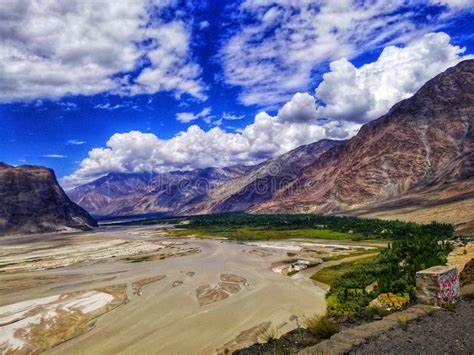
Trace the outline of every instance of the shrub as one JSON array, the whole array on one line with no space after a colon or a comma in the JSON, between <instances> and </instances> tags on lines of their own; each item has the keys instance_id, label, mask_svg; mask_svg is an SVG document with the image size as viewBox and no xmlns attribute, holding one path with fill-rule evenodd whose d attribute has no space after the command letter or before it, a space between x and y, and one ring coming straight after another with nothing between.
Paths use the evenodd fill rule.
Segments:
<instances>
[{"instance_id":1,"label":"shrub","mask_svg":"<svg viewBox=\"0 0 474 355\"><path fill-rule=\"evenodd\" d=\"M270 343L274 341L279 338L279 334L276 328L272 327L269 327L265 332L261 334L260 338L260 342L261 341L265 343Z\"/></svg>"},{"instance_id":2,"label":"shrub","mask_svg":"<svg viewBox=\"0 0 474 355\"><path fill-rule=\"evenodd\" d=\"M383 308L384 307L374 306L369 306L368 308L367 306L364 312L364 318L368 320L372 320L376 317L380 317L382 318L390 313L390 312Z\"/></svg>"},{"instance_id":3,"label":"shrub","mask_svg":"<svg viewBox=\"0 0 474 355\"><path fill-rule=\"evenodd\" d=\"M338 332L339 332L339 326L334 319L331 318L327 315L322 316L320 315L314 315L309 317L304 320L304 324L307 330L312 334L317 337L321 339L327 339Z\"/></svg>"}]
</instances>

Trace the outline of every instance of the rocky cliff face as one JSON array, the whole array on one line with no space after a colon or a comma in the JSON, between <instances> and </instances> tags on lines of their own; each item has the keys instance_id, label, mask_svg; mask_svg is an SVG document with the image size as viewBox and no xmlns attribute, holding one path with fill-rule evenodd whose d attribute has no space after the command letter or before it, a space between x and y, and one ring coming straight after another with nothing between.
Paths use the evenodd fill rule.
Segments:
<instances>
[{"instance_id":1,"label":"rocky cliff face","mask_svg":"<svg viewBox=\"0 0 474 355\"><path fill-rule=\"evenodd\" d=\"M0 163L0 234L36 233L75 229L87 230L97 225L87 212L75 204L67 197L57 181L53 171L44 167L26 166L14 167Z\"/></svg>"},{"instance_id":2,"label":"rocky cliff face","mask_svg":"<svg viewBox=\"0 0 474 355\"><path fill-rule=\"evenodd\" d=\"M397 104L384 116L363 126L358 134L343 145L338 146L323 154L314 163L305 167L296 181L298 189L293 185L277 194L271 201L257 207L255 211L279 212L283 211L300 212L334 212L345 211L377 204L383 201L398 198L409 193L421 193L428 189L434 190L445 189L454 184L462 183L472 192L472 183L474 155L473 127L474 123L474 60L463 62L432 79L427 83L412 97Z\"/></svg>"}]
</instances>

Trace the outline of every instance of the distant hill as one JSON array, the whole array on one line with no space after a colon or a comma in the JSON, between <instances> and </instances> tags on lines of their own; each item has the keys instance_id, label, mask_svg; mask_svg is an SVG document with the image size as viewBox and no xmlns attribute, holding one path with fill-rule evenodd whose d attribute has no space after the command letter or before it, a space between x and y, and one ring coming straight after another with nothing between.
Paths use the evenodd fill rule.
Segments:
<instances>
[{"instance_id":1,"label":"distant hill","mask_svg":"<svg viewBox=\"0 0 474 355\"><path fill-rule=\"evenodd\" d=\"M226 168L209 168L190 171L179 171L167 173L111 173L94 181L78 187L68 192L69 196L77 203L94 215L105 216L118 216L137 215L162 212L176 214L185 206L191 206L199 203L207 198L209 191L224 183L251 171L254 167L240 166L235 166Z\"/></svg>"},{"instance_id":2,"label":"distant hill","mask_svg":"<svg viewBox=\"0 0 474 355\"><path fill-rule=\"evenodd\" d=\"M474 204L474 145L473 136L474 114L474 60L467 60L437 76L428 82L412 97L395 104L387 114L363 126L357 135L347 141L325 140L301 147L252 167L212 168L193 171L162 174L111 174L70 191L71 198L92 213L103 215L139 214L165 211L175 214L198 214L229 211L246 211L258 213L331 213L394 218L426 222L437 220L458 224L460 229L474 232L473 216ZM205 188L199 189L197 182L207 180Z\"/></svg>"},{"instance_id":3,"label":"distant hill","mask_svg":"<svg viewBox=\"0 0 474 355\"><path fill-rule=\"evenodd\" d=\"M59 185L53 171L44 167L32 166L23 166L15 167L0 163L0 234L39 233L74 229L87 230L97 225L94 219L83 209L70 200Z\"/></svg>"}]
</instances>

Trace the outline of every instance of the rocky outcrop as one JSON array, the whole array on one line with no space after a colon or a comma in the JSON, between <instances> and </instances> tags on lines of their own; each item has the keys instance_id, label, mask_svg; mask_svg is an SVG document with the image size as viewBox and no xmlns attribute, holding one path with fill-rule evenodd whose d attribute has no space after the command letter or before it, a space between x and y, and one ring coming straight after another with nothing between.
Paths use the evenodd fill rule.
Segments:
<instances>
[{"instance_id":1,"label":"rocky outcrop","mask_svg":"<svg viewBox=\"0 0 474 355\"><path fill-rule=\"evenodd\" d=\"M94 219L84 210L69 199L59 185L53 171L44 167L26 166L13 167L5 164L0 164L0 234L37 233L74 229L87 230L97 225Z\"/></svg>"}]
</instances>

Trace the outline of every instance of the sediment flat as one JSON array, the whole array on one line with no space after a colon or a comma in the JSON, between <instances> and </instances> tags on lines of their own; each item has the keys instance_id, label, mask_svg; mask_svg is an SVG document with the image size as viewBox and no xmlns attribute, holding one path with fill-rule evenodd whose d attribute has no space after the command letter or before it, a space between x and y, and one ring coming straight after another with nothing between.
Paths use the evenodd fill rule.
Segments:
<instances>
[{"instance_id":1,"label":"sediment flat","mask_svg":"<svg viewBox=\"0 0 474 355\"><path fill-rule=\"evenodd\" d=\"M125 299L117 306L103 311L84 331L59 344L53 344L46 354L107 353L134 354L138 353L209 354L246 346L255 341L267 330L282 333L297 327L298 319L316 313L323 313L326 309L324 290L315 285L308 277L289 277L273 271L272 264L288 259L288 252L295 254L299 248L305 256L312 243L292 241L287 246L280 241L273 247L271 242L248 244L224 240L181 238L168 238L158 226L148 227L106 228L94 233L82 233L63 235L45 235L40 238L15 237L22 242L17 244L12 238L0 239L0 307L57 295L70 295L75 292L105 292L111 286L125 285ZM328 249L347 253L347 243L340 247L333 241L326 246L318 240L312 252L318 253ZM50 262L56 258L64 262Z\"/></svg>"}]
</instances>

